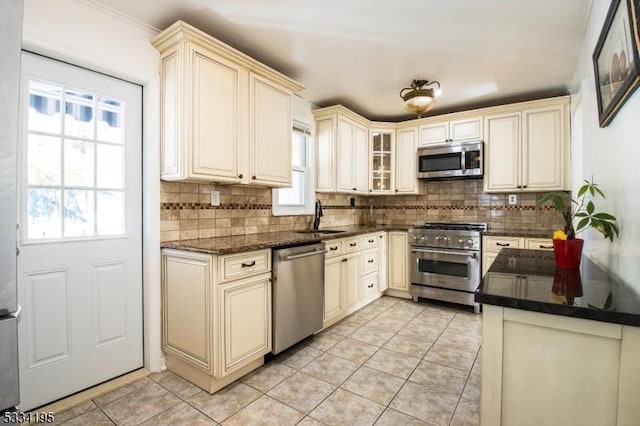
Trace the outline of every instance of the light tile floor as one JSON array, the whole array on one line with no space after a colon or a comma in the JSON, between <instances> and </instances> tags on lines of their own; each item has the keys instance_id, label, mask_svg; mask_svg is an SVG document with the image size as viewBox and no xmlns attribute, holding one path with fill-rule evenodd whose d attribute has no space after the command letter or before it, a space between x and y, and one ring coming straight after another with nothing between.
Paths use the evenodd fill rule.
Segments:
<instances>
[{"instance_id":1,"label":"light tile floor","mask_svg":"<svg viewBox=\"0 0 640 426\"><path fill-rule=\"evenodd\" d=\"M157 373L56 415L56 423L67 425L217 425L430 425L477 425L479 406L479 350L481 342L480 316L464 310L432 303L416 303L392 297L382 297L325 331L300 343L274 358L262 367L213 395L207 393L168 371Z\"/></svg>"}]
</instances>

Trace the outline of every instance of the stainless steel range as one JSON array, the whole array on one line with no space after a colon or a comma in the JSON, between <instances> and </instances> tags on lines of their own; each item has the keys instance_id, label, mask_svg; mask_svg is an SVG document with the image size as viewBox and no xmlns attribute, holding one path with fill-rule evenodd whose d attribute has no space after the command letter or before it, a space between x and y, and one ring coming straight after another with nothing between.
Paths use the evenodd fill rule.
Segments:
<instances>
[{"instance_id":1,"label":"stainless steel range","mask_svg":"<svg viewBox=\"0 0 640 426\"><path fill-rule=\"evenodd\" d=\"M410 292L415 302L421 297L473 306L477 314L480 307L474 300L474 293L480 283L481 275L481 232L487 229L486 223L435 222L415 227L409 230L409 243L411 266L411 283Z\"/></svg>"}]
</instances>

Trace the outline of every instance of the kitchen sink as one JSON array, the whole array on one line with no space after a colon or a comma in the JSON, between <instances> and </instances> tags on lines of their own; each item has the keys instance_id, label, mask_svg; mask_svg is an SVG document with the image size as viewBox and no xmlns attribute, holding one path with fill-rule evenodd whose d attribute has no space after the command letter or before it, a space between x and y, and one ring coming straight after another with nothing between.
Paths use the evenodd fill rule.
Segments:
<instances>
[{"instance_id":1,"label":"kitchen sink","mask_svg":"<svg viewBox=\"0 0 640 426\"><path fill-rule=\"evenodd\" d=\"M347 231L335 230L306 230L302 231L296 231L297 233L316 234L333 234L346 232Z\"/></svg>"}]
</instances>

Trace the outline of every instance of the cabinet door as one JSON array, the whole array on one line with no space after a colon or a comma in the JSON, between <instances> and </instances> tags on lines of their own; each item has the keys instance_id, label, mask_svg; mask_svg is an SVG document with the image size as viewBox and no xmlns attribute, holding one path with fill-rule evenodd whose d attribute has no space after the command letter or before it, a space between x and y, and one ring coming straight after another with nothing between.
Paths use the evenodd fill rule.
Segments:
<instances>
[{"instance_id":1,"label":"cabinet door","mask_svg":"<svg viewBox=\"0 0 640 426\"><path fill-rule=\"evenodd\" d=\"M394 165L393 161L394 153L394 131L379 131L371 130L371 140L369 153L370 159L370 169L369 192L379 194L388 193L392 193L394 188Z\"/></svg>"},{"instance_id":2,"label":"cabinet door","mask_svg":"<svg viewBox=\"0 0 640 426\"><path fill-rule=\"evenodd\" d=\"M420 127L420 136L419 145L424 146L447 142L446 141L449 139L449 122L439 122L441 123L436 123L424 125Z\"/></svg>"},{"instance_id":3,"label":"cabinet door","mask_svg":"<svg viewBox=\"0 0 640 426\"><path fill-rule=\"evenodd\" d=\"M251 74L250 99L251 111L249 128L251 144L250 154L251 168L251 183L273 186L291 186L291 161L292 129L291 106L291 94L256 75Z\"/></svg>"},{"instance_id":4,"label":"cabinet door","mask_svg":"<svg viewBox=\"0 0 640 426\"><path fill-rule=\"evenodd\" d=\"M482 274L483 278L484 276L498 255L498 252L494 252L484 251L482 257Z\"/></svg>"},{"instance_id":5,"label":"cabinet door","mask_svg":"<svg viewBox=\"0 0 640 426\"><path fill-rule=\"evenodd\" d=\"M360 257L360 253L345 256L342 260L343 268L343 282L345 298L345 310L349 311L352 308L359 304L362 299L361 278Z\"/></svg>"},{"instance_id":6,"label":"cabinet door","mask_svg":"<svg viewBox=\"0 0 640 426\"><path fill-rule=\"evenodd\" d=\"M335 135L335 131L334 126L335 120L331 118L316 121L316 191L336 191L336 169L335 156L336 156L334 139Z\"/></svg>"},{"instance_id":7,"label":"cabinet door","mask_svg":"<svg viewBox=\"0 0 640 426\"><path fill-rule=\"evenodd\" d=\"M342 289L342 257L337 257L336 258L326 259L325 264L324 303L324 322L326 323L342 315L344 311L344 307Z\"/></svg>"},{"instance_id":8,"label":"cabinet door","mask_svg":"<svg viewBox=\"0 0 640 426\"><path fill-rule=\"evenodd\" d=\"M388 235L385 231L379 235L380 244L379 242L380 258L381 259L379 273L379 291L382 292L388 288L388 260Z\"/></svg>"},{"instance_id":9,"label":"cabinet door","mask_svg":"<svg viewBox=\"0 0 640 426\"><path fill-rule=\"evenodd\" d=\"M390 289L409 291L409 279L408 268L409 264L408 241L408 234L405 232L389 232L389 249L388 253L389 277L389 281L388 285Z\"/></svg>"},{"instance_id":10,"label":"cabinet door","mask_svg":"<svg viewBox=\"0 0 640 426\"><path fill-rule=\"evenodd\" d=\"M417 159L416 158L416 147L418 128L413 128L401 129L397 131L396 145L395 170L395 192L400 193L418 193L418 184L416 168Z\"/></svg>"},{"instance_id":11,"label":"cabinet door","mask_svg":"<svg viewBox=\"0 0 640 426\"><path fill-rule=\"evenodd\" d=\"M484 187L485 191L502 191L515 190L519 188L520 182L520 113L512 113L485 117L485 164Z\"/></svg>"},{"instance_id":12,"label":"cabinet door","mask_svg":"<svg viewBox=\"0 0 640 426\"><path fill-rule=\"evenodd\" d=\"M191 173L192 177L216 181L240 182L238 167L240 130L247 123L242 118L243 108L246 103L242 89L247 77L246 72L234 64L198 49L193 49L191 53L192 61L190 115L191 130L179 136L184 137L191 133ZM189 151L188 143L183 143L181 149ZM165 137L172 132L165 125ZM177 120L190 118L182 117Z\"/></svg>"},{"instance_id":13,"label":"cabinet door","mask_svg":"<svg viewBox=\"0 0 640 426\"><path fill-rule=\"evenodd\" d=\"M337 173L338 181L337 190L340 191L350 192L355 191L354 170L355 159L353 157L354 150L353 145L354 124L346 119L338 118L337 155L338 168Z\"/></svg>"},{"instance_id":14,"label":"cabinet door","mask_svg":"<svg viewBox=\"0 0 640 426\"><path fill-rule=\"evenodd\" d=\"M478 140L482 139L482 117L477 117L475 118L470 118L461 120L451 121L449 126L450 132L449 136L452 141L459 141Z\"/></svg>"},{"instance_id":15,"label":"cabinet door","mask_svg":"<svg viewBox=\"0 0 640 426\"><path fill-rule=\"evenodd\" d=\"M522 183L523 189L545 191L566 189L564 179L566 158L564 120L563 116L564 110L563 106L552 107L524 110L522 114L523 120L522 161Z\"/></svg>"},{"instance_id":16,"label":"cabinet door","mask_svg":"<svg viewBox=\"0 0 640 426\"><path fill-rule=\"evenodd\" d=\"M163 251L162 291L163 317L163 328L162 333L163 349L199 367L208 371L212 370L210 316L211 312L210 295L212 276L212 260L210 255L183 253L169 254Z\"/></svg>"},{"instance_id":17,"label":"cabinet door","mask_svg":"<svg viewBox=\"0 0 640 426\"><path fill-rule=\"evenodd\" d=\"M368 130L362 126L354 125L353 142L353 147L354 151L352 155L353 163L351 164L351 168L354 174L353 180L354 184L354 190L359 192L366 193L368 192L369 173L369 166L368 162L369 156Z\"/></svg>"},{"instance_id":18,"label":"cabinet door","mask_svg":"<svg viewBox=\"0 0 640 426\"><path fill-rule=\"evenodd\" d=\"M253 361L271 351L271 282L269 273L219 286L220 314L223 347L222 376L230 373Z\"/></svg>"}]
</instances>

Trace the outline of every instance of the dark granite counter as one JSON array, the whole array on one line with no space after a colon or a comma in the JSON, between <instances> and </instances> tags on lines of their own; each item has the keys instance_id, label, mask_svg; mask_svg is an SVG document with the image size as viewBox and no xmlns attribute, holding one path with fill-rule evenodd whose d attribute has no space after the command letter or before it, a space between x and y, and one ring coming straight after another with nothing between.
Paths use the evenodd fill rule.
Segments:
<instances>
[{"instance_id":1,"label":"dark granite counter","mask_svg":"<svg viewBox=\"0 0 640 426\"><path fill-rule=\"evenodd\" d=\"M488 230L481 233L485 236L508 237L535 238L546 238L551 239L552 237L553 231L524 230L514 229L516 230L502 231Z\"/></svg>"},{"instance_id":2,"label":"dark granite counter","mask_svg":"<svg viewBox=\"0 0 640 426\"><path fill-rule=\"evenodd\" d=\"M476 302L504 307L634 326L640 326L640 295L627 285L618 282L588 258L583 256L579 270L556 269L553 251L512 249L505 248L501 250L485 276L475 295Z\"/></svg>"},{"instance_id":3,"label":"dark granite counter","mask_svg":"<svg viewBox=\"0 0 640 426\"><path fill-rule=\"evenodd\" d=\"M163 242L160 247L215 254L228 254L270 248L275 248L305 244L347 237L374 232L385 231L407 231L410 226L393 225L363 226L358 225L344 227L322 228L340 232L329 234L303 233L294 231L263 233L235 236Z\"/></svg>"}]
</instances>

